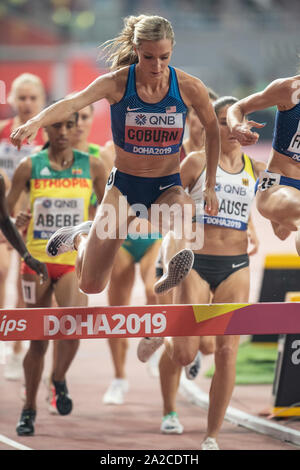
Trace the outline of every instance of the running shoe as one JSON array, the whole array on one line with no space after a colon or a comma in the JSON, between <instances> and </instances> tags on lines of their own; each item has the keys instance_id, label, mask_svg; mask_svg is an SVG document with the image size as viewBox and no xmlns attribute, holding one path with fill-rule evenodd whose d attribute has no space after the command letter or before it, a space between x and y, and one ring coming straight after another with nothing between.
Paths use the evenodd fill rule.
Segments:
<instances>
[{"instance_id":1,"label":"running shoe","mask_svg":"<svg viewBox=\"0 0 300 470\"><path fill-rule=\"evenodd\" d=\"M23 353L19 353L17 354L12 351L6 358L6 362L4 368L4 378L8 380L16 381L21 379L23 376Z\"/></svg>"},{"instance_id":2,"label":"running shoe","mask_svg":"<svg viewBox=\"0 0 300 470\"><path fill-rule=\"evenodd\" d=\"M129 389L129 385L127 380L125 379L114 379L108 388L103 397L103 403L107 405L111 404L114 405L120 405L124 403L124 397L126 393L127 393Z\"/></svg>"},{"instance_id":3,"label":"running shoe","mask_svg":"<svg viewBox=\"0 0 300 470\"><path fill-rule=\"evenodd\" d=\"M47 398L48 406L48 410L50 414L54 415L58 415L59 413L57 408L56 395L56 390L54 386L52 385L50 388L48 397Z\"/></svg>"},{"instance_id":4,"label":"running shoe","mask_svg":"<svg viewBox=\"0 0 300 470\"><path fill-rule=\"evenodd\" d=\"M73 405L72 400L69 395L66 383L66 381L56 381L52 380L53 384L55 388L55 392L56 408L60 415L66 415L71 413Z\"/></svg>"},{"instance_id":5,"label":"running shoe","mask_svg":"<svg viewBox=\"0 0 300 470\"><path fill-rule=\"evenodd\" d=\"M189 273L192 268L194 260L194 255L192 250L188 249L183 249L176 254L170 261L167 266L167 270L163 276L155 283L154 288L154 293L159 294L165 293L175 287L183 281Z\"/></svg>"},{"instance_id":6,"label":"running shoe","mask_svg":"<svg viewBox=\"0 0 300 470\"><path fill-rule=\"evenodd\" d=\"M164 338L162 337L147 337L141 339L138 345L137 351L137 355L138 359L142 362L147 362L152 355L164 342Z\"/></svg>"},{"instance_id":7,"label":"running shoe","mask_svg":"<svg viewBox=\"0 0 300 470\"><path fill-rule=\"evenodd\" d=\"M51 380L48 376L43 379L43 382L47 390L46 401L48 405L48 410L50 414L57 415L59 414L56 405L56 394L54 385L53 385Z\"/></svg>"},{"instance_id":8,"label":"running shoe","mask_svg":"<svg viewBox=\"0 0 300 470\"><path fill-rule=\"evenodd\" d=\"M201 355L200 351L198 351L193 361L185 367L185 372L186 378L190 380L194 380L197 376L200 370L201 366Z\"/></svg>"},{"instance_id":9,"label":"running shoe","mask_svg":"<svg viewBox=\"0 0 300 470\"><path fill-rule=\"evenodd\" d=\"M46 251L48 255L54 257L66 252L74 251L74 241L75 237L79 234L88 234L91 228L93 221L87 221L75 226L67 227L63 227L57 230L49 239L47 244Z\"/></svg>"},{"instance_id":10,"label":"running shoe","mask_svg":"<svg viewBox=\"0 0 300 470\"><path fill-rule=\"evenodd\" d=\"M179 420L178 415L176 412L170 412L170 413L164 416L162 420L161 428L160 429L162 433L167 434L182 434L183 430L183 426L181 424Z\"/></svg>"},{"instance_id":11,"label":"running shoe","mask_svg":"<svg viewBox=\"0 0 300 470\"><path fill-rule=\"evenodd\" d=\"M30 436L34 434L34 424L36 416L36 411L32 409L28 409L26 410L22 410L21 416L16 428L16 431L19 436Z\"/></svg>"},{"instance_id":12,"label":"running shoe","mask_svg":"<svg viewBox=\"0 0 300 470\"><path fill-rule=\"evenodd\" d=\"M203 442L201 445L201 450L220 450L220 449L215 438L209 437L207 437Z\"/></svg>"}]
</instances>

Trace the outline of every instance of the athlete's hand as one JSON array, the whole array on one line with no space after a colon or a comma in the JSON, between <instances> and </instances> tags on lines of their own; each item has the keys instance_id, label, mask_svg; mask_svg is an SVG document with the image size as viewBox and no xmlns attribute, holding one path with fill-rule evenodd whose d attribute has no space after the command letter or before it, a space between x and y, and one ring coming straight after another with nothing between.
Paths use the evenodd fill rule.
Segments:
<instances>
[{"instance_id":1,"label":"athlete's hand","mask_svg":"<svg viewBox=\"0 0 300 470\"><path fill-rule=\"evenodd\" d=\"M252 127L259 128L259 129L264 127L266 123L258 123L254 121L247 121L242 124L239 124L232 128L231 135L237 139L241 145L245 146L254 144L258 141L259 137L258 133L251 130Z\"/></svg>"},{"instance_id":2,"label":"athlete's hand","mask_svg":"<svg viewBox=\"0 0 300 470\"><path fill-rule=\"evenodd\" d=\"M17 147L19 151L21 147L24 140L27 139L29 144L30 143L34 140L39 129L39 125L34 121L30 120L25 123L25 124L20 126L13 131L10 136L11 141L13 145Z\"/></svg>"},{"instance_id":3,"label":"athlete's hand","mask_svg":"<svg viewBox=\"0 0 300 470\"><path fill-rule=\"evenodd\" d=\"M45 264L39 261L30 255L27 255L24 259L25 263L39 275L41 279L41 282L43 282L47 280L48 278L48 273L47 268Z\"/></svg>"},{"instance_id":4,"label":"athlete's hand","mask_svg":"<svg viewBox=\"0 0 300 470\"><path fill-rule=\"evenodd\" d=\"M22 211L16 216L15 225L18 230L23 230L27 229L28 226L32 215L26 212L22 212Z\"/></svg>"},{"instance_id":5,"label":"athlete's hand","mask_svg":"<svg viewBox=\"0 0 300 470\"><path fill-rule=\"evenodd\" d=\"M203 191L204 204L204 208L206 213L213 216L217 216L219 209L219 203L216 194L215 189L210 187L206 187Z\"/></svg>"}]
</instances>

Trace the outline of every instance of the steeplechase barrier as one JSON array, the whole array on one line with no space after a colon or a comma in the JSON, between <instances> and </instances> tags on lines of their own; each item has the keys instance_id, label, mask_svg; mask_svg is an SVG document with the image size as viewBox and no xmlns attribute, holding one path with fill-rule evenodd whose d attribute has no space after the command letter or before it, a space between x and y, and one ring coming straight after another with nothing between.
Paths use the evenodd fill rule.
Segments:
<instances>
[{"instance_id":1,"label":"steeplechase barrier","mask_svg":"<svg viewBox=\"0 0 300 470\"><path fill-rule=\"evenodd\" d=\"M107 306L18 309L0 309L0 341L39 340L73 339L160 336L166 337L187 336L220 335L286 334L300 333L300 303L294 302L276 303L245 303L194 305L114 306Z\"/></svg>"}]
</instances>

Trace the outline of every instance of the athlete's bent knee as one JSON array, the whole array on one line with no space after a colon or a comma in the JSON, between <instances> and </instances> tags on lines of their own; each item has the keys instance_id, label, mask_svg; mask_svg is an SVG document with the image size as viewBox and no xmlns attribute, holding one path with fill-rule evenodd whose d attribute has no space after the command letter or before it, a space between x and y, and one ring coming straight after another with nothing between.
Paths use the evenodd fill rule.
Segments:
<instances>
[{"instance_id":1,"label":"athlete's bent knee","mask_svg":"<svg viewBox=\"0 0 300 470\"><path fill-rule=\"evenodd\" d=\"M233 365L236 361L237 348L229 345L228 346L224 346L219 349L215 352L215 358L216 368L219 365L224 368L224 367Z\"/></svg>"},{"instance_id":2,"label":"athlete's bent knee","mask_svg":"<svg viewBox=\"0 0 300 470\"><path fill-rule=\"evenodd\" d=\"M79 281L79 288L83 293L88 294L97 294L102 292L105 288L107 283L100 280L94 279L85 280L87 279L82 279L80 280Z\"/></svg>"},{"instance_id":3,"label":"athlete's bent knee","mask_svg":"<svg viewBox=\"0 0 300 470\"><path fill-rule=\"evenodd\" d=\"M185 366L189 364L193 361L195 357L195 353L191 352L192 351L180 350L176 350L175 348L174 353L172 360L173 359L175 363L181 366Z\"/></svg>"},{"instance_id":4,"label":"athlete's bent knee","mask_svg":"<svg viewBox=\"0 0 300 470\"><path fill-rule=\"evenodd\" d=\"M214 341L210 341L208 342L204 342L201 344L199 349L202 354L207 355L213 354L215 351L215 343Z\"/></svg>"}]
</instances>

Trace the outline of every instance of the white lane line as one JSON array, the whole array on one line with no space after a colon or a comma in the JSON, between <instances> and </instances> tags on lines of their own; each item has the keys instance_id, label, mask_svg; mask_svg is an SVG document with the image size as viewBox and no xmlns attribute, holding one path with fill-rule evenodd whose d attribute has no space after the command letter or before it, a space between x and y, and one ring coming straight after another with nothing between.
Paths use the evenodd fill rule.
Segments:
<instances>
[{"instance_id":1,"label":"white lane line","mask_svg":"<svg viewBox=\"0 0 300 470\"><path fill-rule=\"evenodd\" d=\"M1 442L9 446L19 450L34 450L30 448L15 441L8 438L1 434L0 435L0 442Z\"/></svg>"},{"instance_id":2,"label":"white lane line","mask_svg":"<svg viewBox=\"0 0 300 470\"><path fill-rule=\"evenodd\" d=\"M259 433L264 434L277 439L281 441L290 443L295 445L300 446L300 432L296 430L280 425L268 420L254 416L231 407L228 407L225 417L226 420L230 422L244 427ZM189 380L182 374L180 384L180 393L192 403L205 409L208 409L209 401L209 396L200 389L196 384Z\"/></svg>"}]
</instances>

